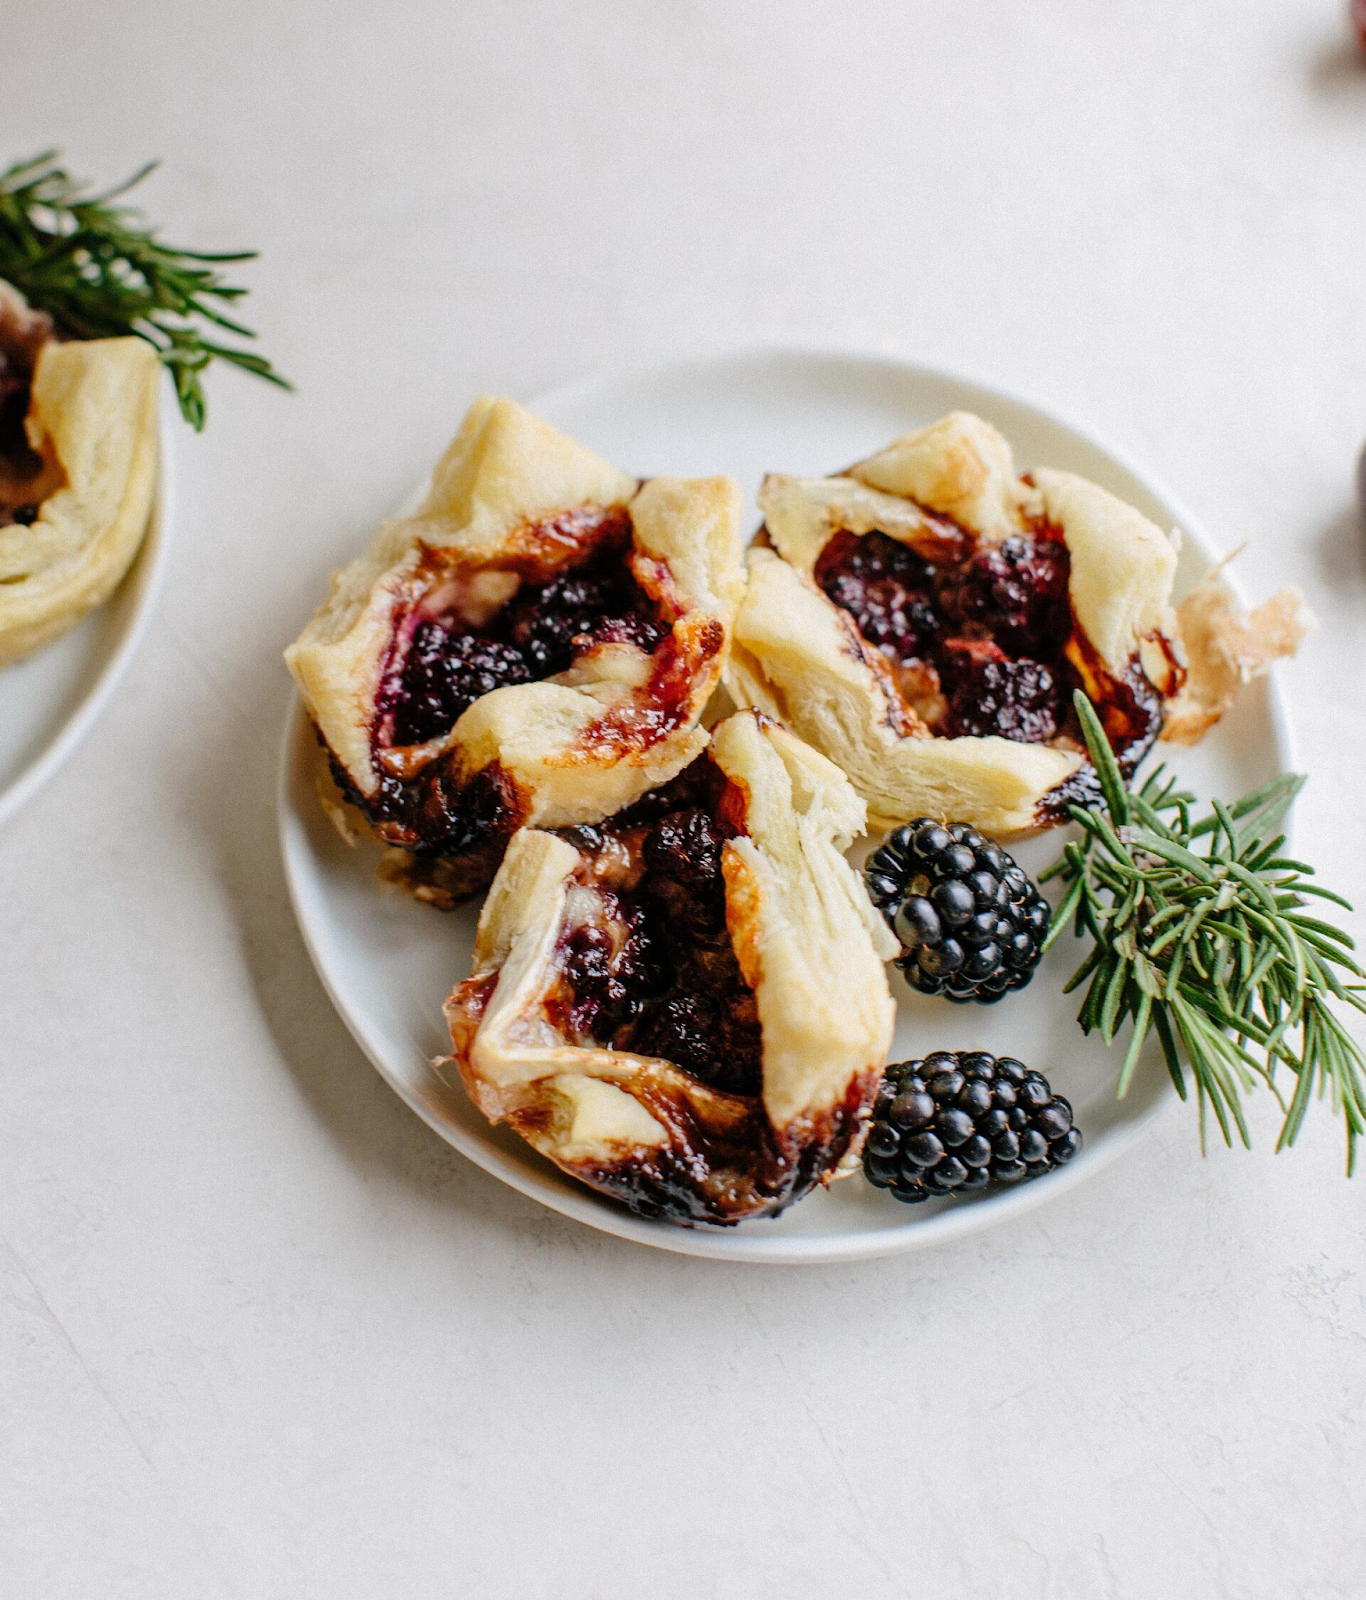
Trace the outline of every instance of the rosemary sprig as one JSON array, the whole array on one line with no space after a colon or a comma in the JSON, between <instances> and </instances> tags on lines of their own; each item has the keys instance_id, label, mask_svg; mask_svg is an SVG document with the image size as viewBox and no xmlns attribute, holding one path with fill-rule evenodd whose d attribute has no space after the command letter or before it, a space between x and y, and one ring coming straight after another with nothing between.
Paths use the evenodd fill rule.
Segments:
<instances>
[{"instance_id":1,"label":"rosemary sprig","mask_svg":"<svg viewBox=\"0 0 1366 1600\"><path fill-rule=\"evenodd\" d=\"M1332 1002L1366 1013L1366 990L1349 935L1309 909L1315 899L1351 909L1344 899L1312 881L1313 868L1286 855L1280 824L1306 779L1286 774L1229 805L1213 801L1209 814L1193 820L1194 798L1160 767L1137 788L1127 788L1090 701L1078 691L1074 701L1103 798L1103 809L1068 808L1083 834L1042 877L1059 877L1068 885L1044 943L1046 949L1069 923L1094 944L1064 992L1086 986L1078 1023L1112 1044L1126 1022L1133 1024L1116 1086L1121 1098L1129 1087L1145 1038L1155 1031L1178 1094L1187 1099L1187 1071L1195 1084L1203 1149L1209 1112L1226 1142L1250 1143L1241 1097L1260 1082L1276 1095L1284 1114L1277 1151L1294 1143L1312 1099L1327 1096L1347 1127L1347 1173L1354 1168L1357 1138L1366 1128L1366 1057ZM1277 1077L1289 1072L1288 1100Z\"/></svg>"},{"instance_id":2,"label":"rosemary sprig","mask_svg":"<svg viewBox=\"0 0 1366 1600\"><path fill-rule=\"evenodd\" d=\"M0 276L22 292L31 304L52 316L63 331L79 339L137 335L152 344L173 376L182 415L198 432L204 425L206 407L200 376L216 357L287 389L290 385L261 355L223 342L211 333L215 328L248 340L256 336L224 310L247 293L246 289L224 282L221 265L254 259L256 252L200 253L164 245L137 210L111 203L152 173L157 163L149 163L115 189L92 194L59 165L59 152L50 150L0 171Z\"/></svg>"}]
</instances>

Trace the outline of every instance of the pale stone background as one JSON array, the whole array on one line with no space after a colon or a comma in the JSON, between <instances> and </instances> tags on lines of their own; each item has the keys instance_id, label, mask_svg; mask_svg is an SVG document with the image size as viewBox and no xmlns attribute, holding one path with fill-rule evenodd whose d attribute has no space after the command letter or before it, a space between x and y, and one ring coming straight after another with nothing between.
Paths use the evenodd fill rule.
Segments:
<instances>
[{"instance_id":1,"label":"pale stone background","mask_svg":"<svg viewBox=\"0 0 1366 1600\"><path fill-rule=\"evenodd\" d=\"M1351 507L1351 461L1366 431L1366 78L1336 0L793 0L384 0L5 2L0 152L61 144L79 169L110 179L155 153L167 163L145 196L175 239L262 249L249 312L299 396L214 374L208 435L181 439L182 511L155 627L95 734L0 840L1 1592L18 1597L659 1597L1330 1597L1366 1595L1366 1179L1343 1183L1340 1132L1323 1117L1291 1156L1271 1157L1272 1117L1257 1118L1258 1151L1197 1158L1193 1118L1176 1110L1127 1158L1055 1204L952 1249L843 1269L751 1269L669 1257L598 1236L528 1203L448 1150L383 1086L332 1013L292 925L274 843L273 770L288 685L278 659L330 568L423 471L480 385L523 396L607 363L761 339L841 343L964 366L1061 408L1151 468L1223 542L1249 541L1240 569L1253 594L1299 581L1324 629L1285 676L1312 785L1300 811L1300 848L1364 902L1363 531Z\"/></svg>"}]
</instances>

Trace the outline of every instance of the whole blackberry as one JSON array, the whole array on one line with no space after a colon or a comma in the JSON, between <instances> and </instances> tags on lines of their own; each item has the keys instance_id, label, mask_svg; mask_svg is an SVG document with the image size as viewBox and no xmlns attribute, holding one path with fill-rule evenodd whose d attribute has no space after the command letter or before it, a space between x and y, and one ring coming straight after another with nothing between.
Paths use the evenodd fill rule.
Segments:
<instances>
[{"instance_id":1,"label":"whole blackberry","mask_svg":"<svg viewBox=\"0 0 1366 1600\"><path fill-rule=\"evenodd\" d=\"M1011 1057L997 1058L983 1051L937 1052L920 1059L888 1065L879 1089L864 1150L864 1171L869 1181L907 1203L1027 1181L1071 1160L1082 1145L1081 1133L1072 1126L1072 1110L1066 1099L1053 1094L1046 1078Z\"/></svg>"},{"instance_id":2,"label":"whole blackberry","mask_svg":"<svg viewBox=\"0 0 1366 1600\"><path fill-rule=\"evenodd\" d=\"M1017 863L1002 849L963 823L949 827L922 817L894 830L869 859L864 873L869 892L906 952L897 963L911 985L924 994L943 994L952 1001L992 1003L1031 980L1052 915L1047 901Z\"/></svg>"}]
</instances>

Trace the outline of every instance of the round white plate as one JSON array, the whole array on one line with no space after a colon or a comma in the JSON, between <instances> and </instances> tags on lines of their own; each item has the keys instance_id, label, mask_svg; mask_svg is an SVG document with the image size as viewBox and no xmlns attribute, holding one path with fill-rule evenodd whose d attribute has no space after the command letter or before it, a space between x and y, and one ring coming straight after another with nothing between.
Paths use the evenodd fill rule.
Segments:
<instances>
[{"instance_id":1,"label":"round white plate","mask_svg":"<svg viewBox=\"0 0 1366 1600\"><path fill-rule=\"evenodd\" d=\"M92 727L133 656L150 617L163 574L173 513L174 477L172 454L173 413L163 394L160 416L159 476L151 519L137 556L112 596L67 634L31 655L0 669L0 825L7 821L55 772Z\"/></svg>"},{"instance_id":2,"label":"round white plate","mask_svg":"<svg viewBox=\"0 0 1366 1600\"><path fill-rule=\"evenodd\" d=\"M974 1199L905 1207L856 1177L809 1196L775 1221L753 1221L732 1229L688 1228L640 1219L566 1178L506 1130L491 1129L466 1098L457 1076L440 1073L431 1062L447 1048L439 1006L451 986L468 974L477 906L442 915L383 888L375 880L376 849L347 847L321 815L312 788L318 746L296 704L285 732L279 804L284 864L298 920L322 980L358 1042L395 1090L453 1146L521 1192L594 1227L653 1246L702 1256L768 1262L830 1262L902 1251L977 1229L1060 1195L1123 1150L1174 1096L1160 1058L1145 1058L1123 1103L1113 1095L1120 1054L1083 1037L1075 1022L1078 997L1059 993L1083 950L1069 935L1059 941L1029 987L995 1007L958 1007L916 996L893 971L899 1013L893 1060L941 1047L1011 1053L1040 1068L1073 1103L1086 1144L1070 1166L1019 1189ZM1011 438L1021 463L1074 469L1113 490L1165 527L1179 526L1187 537L1177 583L1183 591L1206 569L1212 552L1174 502L1110 451L1038 407L953 375L889 358L762 348L614 373L561 389L532 404L538 413L633 473L734 474L751 499L764 471L823 474L868 454L896 435L960 407L982 414ZM1235 712L1195 751L1176 752L1178 770L1201 792L1231 796L1289 767L1286 721L1274 687L1264 681L1246 689ZM1014 853L1035 872L1056 855L1059 834L1021 844Z\"/></svg>"}]
</instances>

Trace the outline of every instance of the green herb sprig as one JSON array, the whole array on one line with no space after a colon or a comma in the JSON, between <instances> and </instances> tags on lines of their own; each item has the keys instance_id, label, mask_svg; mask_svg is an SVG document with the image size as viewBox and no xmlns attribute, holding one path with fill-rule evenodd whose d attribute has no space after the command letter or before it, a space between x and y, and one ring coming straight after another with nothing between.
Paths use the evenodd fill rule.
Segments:
<instances>
[{"instance_id":1,"label":"green herb sprig","mask_svg":"<svg viewBox=\"0 0 1366 1600\"><path fill-rule=\"evenodd\" d=\"M1103 808L1068 807L1083 834L1044 875L1068 883L1044 944L1047 949L1068 924L1095 942L1064 992L1088 985L1077 1020L1111 1044L1126 1022L1133 1024L1116 1089L1125 1095L1149 1032L1156 1032L1177 1092L1187 1099L1187 1071L1195 1082L1203 1149L1208 1109L1227 1143L1250 1143L1241 1097L1261 1082L1276 1095L1284 1114L1277 1151L1295 1142L1312 1099L1327 1096L1346 1125L1348 1174L1354 1169L1357 1137L1366 1129L1366 1058L1333 1003L1366 1013L1366 990L1349 935L1309 910L1313 899L1352 909L1342 897L1311 881L1314 869L1285 855L1280 825L1306 778L1286 774L1228 806L1215 799L1207 816L1191 818L1196 799L1160 768L1136 789L1127 788L1089 699L1078 691L1074 700L1103 800ZM1282 1071L1289 1071L1289 1098L1280 1093Z\"/></svg>"},{"instance_id":2,"label":"green herb sprig","mask_svg":"<svg viewBox=\"0 0 1366 1600\"><path fill-rule=\"evenodd\" d=\"M248 290L225 282L218 268L255 258L256 252L202 253L165 245L137 210L111 203L146 178L158 163L149 163L115 189L93 194L58 164L59 152L50 150L0 172L0 276L19 289L33 306L50 314L62 330L80 339L137 335L152 344L173 377L182 415L198 431L204 426L206 407L200 376L216 357L286 389L291 386L262 355L221 342L210 334L216 328L249 340L257 335L224 312Z\"/></svg>"}]
</instances>

